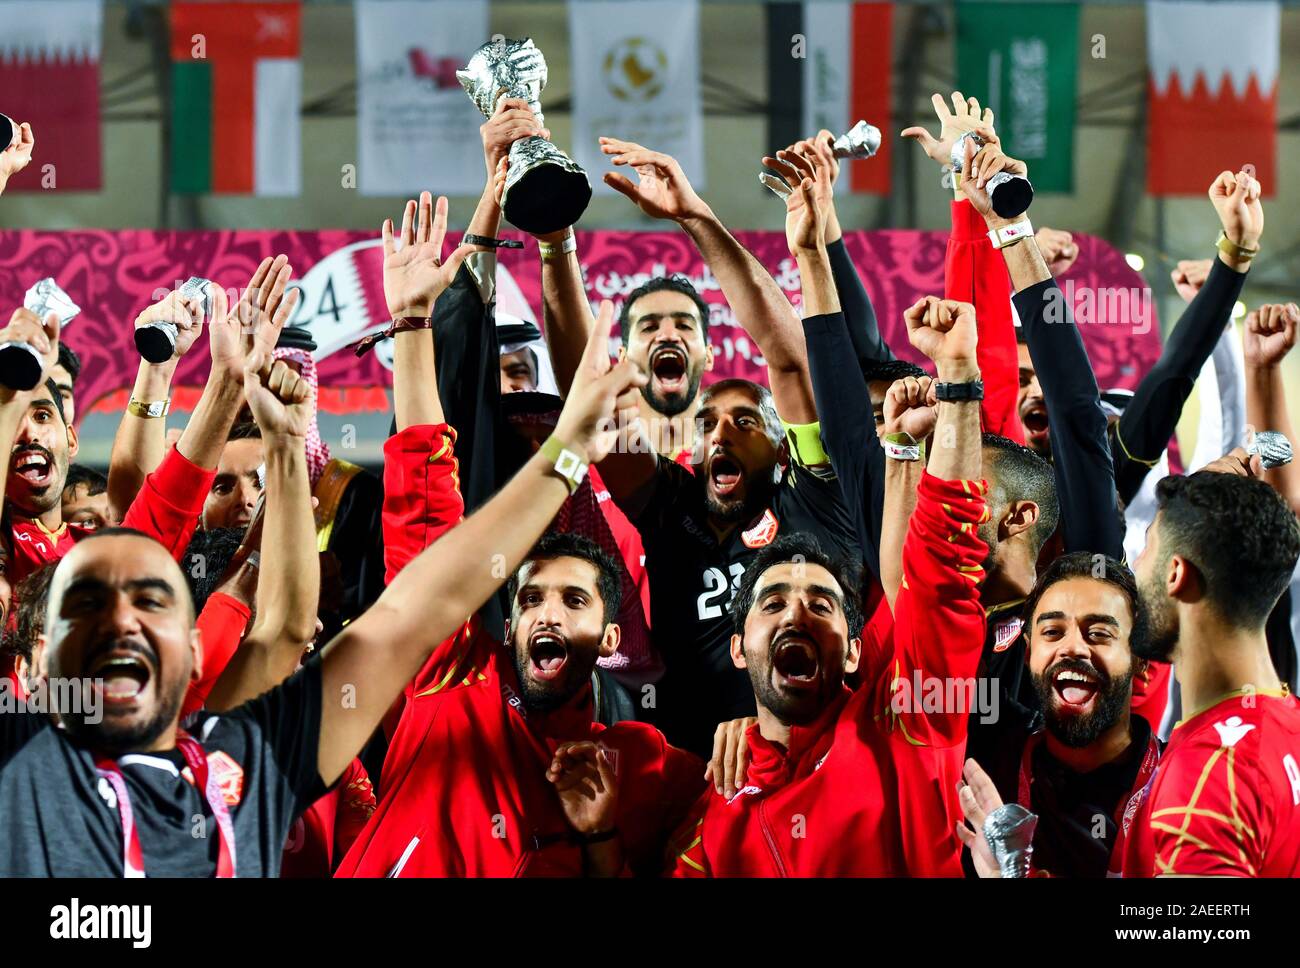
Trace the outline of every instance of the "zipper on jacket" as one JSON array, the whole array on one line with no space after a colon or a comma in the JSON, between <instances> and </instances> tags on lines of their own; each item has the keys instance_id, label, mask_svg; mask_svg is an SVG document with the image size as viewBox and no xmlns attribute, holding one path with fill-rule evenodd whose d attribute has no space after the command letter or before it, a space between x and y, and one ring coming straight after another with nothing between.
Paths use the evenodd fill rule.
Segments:
<instances>
[{"instance_id":1,"label":"zipper on jacket","mask_svg":"<svg viewBox=\"0 0 1300 968\"><path fill-rule=\"evenodd\" d=\"M761 828L773 858L777 871L778 876L783 877L788 876L778 848L769 826L766 813L766 798L758 806L758 811Z\"/></svg>"}]
</instances>

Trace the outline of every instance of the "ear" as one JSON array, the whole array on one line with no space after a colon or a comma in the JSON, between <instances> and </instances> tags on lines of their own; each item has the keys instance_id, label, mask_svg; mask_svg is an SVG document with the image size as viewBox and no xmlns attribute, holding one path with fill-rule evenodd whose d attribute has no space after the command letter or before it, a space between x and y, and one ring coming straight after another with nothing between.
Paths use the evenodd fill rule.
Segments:
<instances>
[{"instance_id":1,"label":"ear","mask_svg":"<svg viewBox=\"0 0 1300 968\"><path fill-rule=\"evenodd\" d=\"M743 649L743 641L740 635L732 634L730 641L730 654L734 666L739 669L746 669L747 667Z\"/></svg>"},{"instance_id":2,"label":"ear","mask_svg":"<svg viewBox=\"0 0 1300 968\"><path fill-rule=\"evenodd\" d=\"M616 653L621 640L621 627L616 623L608 623L605 628L599 647L599 655L603 658L611 657Z\"/></svg>"},{"instance_id":3,"label":"ear","mask_svg":"<svg viewBox=\"0 0 1300 968\"><path fill-rule=\"evenodd\" d=\"M202 633L197 627L190 632L190 644L192 656L192 664L191 681L197 682L202 678L203 662Z\"/></svg>"},{"instance_id":4,"label":"ear","mask_svg":"<svg viewBox=\"0 0 1300 968\"><path fill-rule=\"evenodd\" d=\"M79 441L76 428L70 424L66 425L69 449L69 461L75 458L79 449Z\"/></svg>"},{"instance_id":5,"label":"ear","mask_svg":"<svg viewBox=\"0 0 1300 968\"><path fill-rule=\"evenodd\" d=\"M862 647L862 642L860 638L853 638L849 642L844 668L845 672L849 674L856 672L860 663Z\"/></svg>"},{"instance_id":6,"label":"ear","mask_svg":"<svg viewBox=\"0 0 1300 968\"><path fill-rule=\"evenodd\" d=\"M1040 511L1039 506L1031 501L1020 500L1011 502L1003 519L999 530L1009 538L1030 531L1039 519Z\"/></svg>"},{"instance_id":7,"label":"ear","mask_svg":"<svg viewBox=\"0 0 1300 968\"><path fill-rule=\"evenodd\" d=\"M39 633L33 648L29 671L29 681L33 682L48 678L48 637L43 633Z\"/></svg>"},{"instance_id":8,"label":"ear","mask_svg":"<svg viewBox=\"0 0 1300 968\"><path fill-rule=\"evenodd\" d=\"M715 361L713 344L709 342L706 334L705 341L704 372L710 372L713 370Z\"/></svg>"},{"instance_id":9,"label":"ear","mask_svg":"<svg viewBox=\"0 0 1300 968\"><path fill-rule=\"evenodd\" d=\"M1181 556L1175 554L1170 556L1167 574L1165 579L1167 591L1170 597L1182 601L1190 600L1196 593L1199 580L1199 573L1191 563Z\"/></svg>"}]
</instances>

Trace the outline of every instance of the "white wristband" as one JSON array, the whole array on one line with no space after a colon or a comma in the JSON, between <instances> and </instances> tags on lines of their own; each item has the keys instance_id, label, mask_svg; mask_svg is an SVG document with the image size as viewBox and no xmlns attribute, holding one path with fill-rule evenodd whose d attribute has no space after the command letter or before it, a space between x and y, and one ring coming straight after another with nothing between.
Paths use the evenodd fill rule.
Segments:
<instances>
[{"instance_id":1,"label":"white wristband","mask_svg":"<svg viewBox=\"0 0 1300 968\"><path fill-rule=\"evenodd\" d=\"M880 441L887 457L894 460L914 462L921 460L921 453L920 442L913 440L905 433L887 435ZM891 440L891 437L902 439Z\"/></svg>"},{"instance_id":2,"label":"white wristband","mask_svg":"<svg viewBox=\"0 0 1300 968\"><path fill-rule=\"evenodd\" d=\"M1034 234L1033 228L1028 218L1024 218L1017 222L998 229L992 229L987 233L994 248L999 249L1004 248Z\"/></svg>"}]
</instances>

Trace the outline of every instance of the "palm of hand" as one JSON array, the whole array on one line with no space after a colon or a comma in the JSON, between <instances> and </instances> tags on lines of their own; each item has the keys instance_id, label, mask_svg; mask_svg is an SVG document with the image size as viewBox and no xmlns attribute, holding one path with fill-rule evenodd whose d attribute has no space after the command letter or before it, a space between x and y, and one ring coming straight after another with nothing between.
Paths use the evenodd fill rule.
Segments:
<instances>
[{"instance_id":1,"label":"palm of hand","mask_svg":"<svg viewBox=\"0 0 1300 968\"><path fill-rule=\"evenodd\" d=\"M796 185L796 190L787 200L787 213L785 227L788 242L791 247L807 247L815 245L818 235L815 229L815 218L806 205Z\"/></svg>"},{"instance_id":2,"label":"palm of hand","mask_svg":"<svg viewBox=\"0 0 1300 968\"><path fill-rule=\"evenodd\" d=\"M396 315L403 312L426 316L431 314L433 304L437 296L448 284L446 268L439 263L439 246L426 242L407 246L384 258L383 273L384 288L390 314Z\"/></svg>"},{"instance_id":3,"label":"palm of hand","mask_svg":"<svg viewBox=\"0 0 1300 968\"><path fill-rule=\"evenodd\" d=\"M651 165L634 166L638 179L637 188L640 208L648 215L658 218L670 218L680 213L683 207L681 199L668 178L663 177L655 166Z\"/></svg>"}]
</instances>

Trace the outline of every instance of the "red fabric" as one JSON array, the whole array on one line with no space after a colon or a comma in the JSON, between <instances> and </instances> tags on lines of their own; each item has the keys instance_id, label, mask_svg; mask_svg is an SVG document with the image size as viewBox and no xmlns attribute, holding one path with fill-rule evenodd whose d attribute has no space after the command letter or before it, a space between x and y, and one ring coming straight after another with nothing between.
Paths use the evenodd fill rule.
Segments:
<instances>
[{"instance_id":1,"label":"red fabric","mask_svg":"<svg viewBox=\"0 0 1300 968\"><path fill-rule=\"evenodd\" d=\"M158 539L179 562L195 531L208 493L216 476L216 469L201 468L184 457L175 446L168 450L161 464L147 476L141 490L127 510L121 526L138 530Z\"/></svg>"},{"instance_id":2,"label":"red fabric","mask_svg":"<svg viewBox=\"0 0 1300 968\"><path fill-rule=\"evenodd\" d=\"M992 246L984 219L966 199L951 202L952 231L946 249L944 298L968 302L975 306L978 328L977 359L984 384L984 399L981 405L983 429L1024 444L1024 432L1018 415L1019 365L1011 299L1013 290L1002 254Z\"/></svg>"},{"instance_id":3,"label":"red fabric","mask_svg":"<svg viewBox=\"0 0 1300 968\"><path fill-rule=\"evenodd\" d=\"M446 423L410 427L390 437L384 444L384 497L382 519L386 584L391 582L405 565L463 518L464 502L459 490L459 466L454 453L455 431Z\"/></svg>"},{"instance_id":4,"label":"red fabric","mask_svg":"<svg viewBox=\"0 0 1300 968\"><path fill-rule=\"evenodd\" d=\"M364 767L359 760L354 758L333 790L317 801L295 821L288 838L281 862L281 878L326 878L332 875L335 862L349 849L375 809L376 803L373 788Z\"/></svg>"},{"instance_id":5,"label":"red fabric","mask_svg":"<svg viewBox=\"0 0 1300 968\"><path fill-rule=\"evenodd\" d=\"M220 592L213 592L195 621L201 635L203 665L200 679L189 686L181 708L182 717L187 716L203 707L213 687L236 652L246 630L252 611L239 600Z\"/></svg>"},{"instance_id":6,"label":"red fabric","mask_svg":"<svg viewBox=\"0 0 1300 968\"><path fill-rule=\"evenodd\" d=\"M1171 667L1168 663L1149 661L1143 674L1134 676L1132 683L1131 711L1140 715L1151 725L1154 730L1159 730L1168 704Z\"/></svg>"},{"instance_id":7,"label":"red fabric","mask_svg":"<svg viewBox=\"0 0 1300 968\"><path fill-rule=\"evenodd\" d=\"M961 815L955 794L965 748L969 707L923 713L922 696L913 696L916 680L968 680L972 693L986 629L977 589L986 548L974 526L989 516L982 482L945 482L925 473L904 547L904 581L897 598L892 627L878 610L863 635L863 688L844 691L815 724L793 728L788 750L763 739L756 725L748 732L752 759L745 788L729 802L709 789L676 839L675 876L961 876L960 845L954 832ZM889 642L869 641L883 631Z\"/></svg>"},{"instance_id":8,"label":"red fabric","mask_svg":"<svg viewBox=\"0 0 1300 968\"><path fill-rule=\"evenodd\" d=\"M1144 802L1137 812L1129 834L1123 868L1125 878L1168 875L1300 877L1300 783L1300 704L1294 696L1277 697L1250 692L1228 697L1175 728Z\"/></svg>"}]
</instances>

